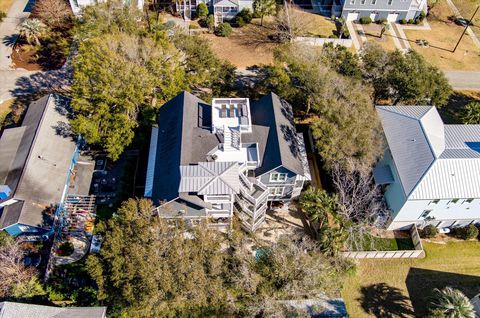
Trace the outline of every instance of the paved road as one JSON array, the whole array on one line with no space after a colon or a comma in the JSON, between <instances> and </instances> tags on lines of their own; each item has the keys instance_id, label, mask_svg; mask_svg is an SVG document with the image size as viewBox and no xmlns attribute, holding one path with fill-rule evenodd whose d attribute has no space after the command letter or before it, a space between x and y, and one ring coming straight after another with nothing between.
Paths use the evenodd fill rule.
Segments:
<instances>
[{"instance_id":1,"label":"paved road","mask_svg":"<svg viewBox=\"0 0 480 318\"><path fill-rule=\"evenodd\" d=\"M480 71L444 71L447 78L454 89L465 90L480 90Z\"/></svg>"}]
</instances>

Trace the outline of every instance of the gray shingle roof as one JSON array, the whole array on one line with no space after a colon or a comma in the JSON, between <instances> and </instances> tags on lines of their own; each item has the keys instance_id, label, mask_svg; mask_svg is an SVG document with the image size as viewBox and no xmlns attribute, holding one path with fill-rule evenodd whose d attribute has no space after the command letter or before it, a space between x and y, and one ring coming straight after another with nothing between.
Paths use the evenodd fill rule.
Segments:
<instances>
[{"instance_id":1,"label":"gray shingle roof","mask_svg":"<svg viewBox=\"0 0 480 318\"><path fill-rule=\"evenodd\" d=\"M73 318L102 318L106 317L106 307L57 307L11 302L0 302L0 318Z\"/></svg>"},{"instance_id":2,"label":"gray shingle roof","mask_svg":"<svg viewBox=\"0 0 480 318\"><path fill-rule=\"evenodd\" d=\"M270 93L251 105L252 119L252 123L259 126L268 127L268 135L264 134L258 136L258 141L260 145L260 154L262 165L257 169L256 174L260 175L269 171L279 166L283 166L293 172L300 175L304 174L301 156L298 143L297 134L294 124L293 112L290 104L289 104L274 93Z\"/></svg>"},{"instance_id":3,"label":"gray shingle roof","mask_svg":"<svg viewBox=\"0 0 480 318\"><path fill-rule=\"evenodd\" d=\"M0 164L0 182L5 183L12 189L13 197L17 200L24 201L23 205L15 223L20 223L40 227L45 227L43 213L46 207L58 203L61 199L75 146L75 141L69 136L64 136L60 133L61 127L68 124L68 120L64 111L65 101L54 95L48 95L30 104L21 128L14 128L12 133L8 128L0 140L0 145L6 145L6 150L6 154L2 154L2 158L9 158ZM17 212L17 207L12 207L4 210L0 219L0 229L13 223L13 211Z\"/></svg>"},{"instance_id":4,"label":"gray shingle roof","mask_svg":"<svg viewBox=\"0 0 480 318\"><path fill-rule=\"evenodd\" d=\"M176 199L179 195L179 189L181 181L180 167L205 162L209 152L221 143L221 139L216 135L211 133L211 106L188 92L183 92L161 107L158 113L158 135L156 147L150 149L156 149L155 166L153 176L151 197L155 204ZM293 117L291 106L272 93L255 102L251 107L252 117L252 134L242 134L242 143L258 143L259 157L262 166L255 172L260 175L281 165L295 173L303 175L303 165L298 143L297 134L293 122ZM217 189L237 188L231 176L227 182L221 177L209 185L214 188L204 189L210 193ZM208 179L203 180L197 179L191 182L207 182Z\"/></svg>"}]
</instances>

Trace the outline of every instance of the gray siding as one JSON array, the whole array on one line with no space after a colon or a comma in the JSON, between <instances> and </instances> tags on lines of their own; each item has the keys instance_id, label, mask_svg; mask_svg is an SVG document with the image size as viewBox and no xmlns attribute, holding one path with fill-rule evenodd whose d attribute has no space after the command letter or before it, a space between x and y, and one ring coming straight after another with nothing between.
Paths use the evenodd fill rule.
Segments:
<instances>
[{"instance_id":1,"label":"gray siding","mask_svg":"<svg viewBox=\"0 0 480 318\"><path fill-rule=\"evenodd\" d=\"M412 0L393 0L391 5L388 4L388 0L365 0L365 4L361 4L363 0L354 0L354 4L350 4L352 0L345 0L343 10L348 11L367 10L373 13L375 11L386 11L390 12L403 11L408 11L410 7ZM373 1L376 1L376 3L372 5Z\"/></svg>"},{"instance_id":2,"label":"gray siding","mask_svg":"<svg viewBox=\"0 0 480 318\"><path fill-rule=\"evenodd\" d=\"M287 200L291 198L292 192L295 184L296 178L296 174L283 167L278 168L273 170L258 177L259 180L268 187L284 187L284 191L282 196L280 196L273 198L269 196L269 200ZM270 173L287 173L287 179L282 182L274 182L270 181Z\"/></svg>"}]
</instances>

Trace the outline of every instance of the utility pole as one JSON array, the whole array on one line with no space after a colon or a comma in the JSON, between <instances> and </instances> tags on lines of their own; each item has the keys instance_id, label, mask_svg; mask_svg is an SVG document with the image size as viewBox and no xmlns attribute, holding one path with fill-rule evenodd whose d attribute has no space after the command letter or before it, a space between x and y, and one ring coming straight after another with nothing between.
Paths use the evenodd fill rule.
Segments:
<instances>
[{"instance_id":1,"label":"utility pole","mask_svg":"<svg viewBox=\"0 0 480 318\"><path fill-rule=\"evenodd\" d=\"M454 48L453 52L454 54L463 37L467 30L474 18L476 14L480 7L480 6L477 6L477 7L470 20L467 21L465 28L463 31L463 32Z\"/></svg>"}]
</instances>

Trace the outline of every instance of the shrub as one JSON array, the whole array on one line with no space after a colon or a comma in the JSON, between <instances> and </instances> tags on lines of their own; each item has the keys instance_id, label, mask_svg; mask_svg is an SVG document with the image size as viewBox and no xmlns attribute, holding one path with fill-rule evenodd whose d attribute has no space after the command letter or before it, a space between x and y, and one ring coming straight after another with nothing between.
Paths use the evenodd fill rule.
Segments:
<instances>
[{"instance_id":1,"label":"shrub","mask_svg":"<svg viewBox=\"0 0 480 318\"><path fill-rule=\"evenodd\" d=\"M479 231L477 227L475 225L471 224L470 225L463 227L455 228L454 233L456 237L466 240L469 240L475 238L479 235Z\"/></svg>"},{"instance_id":2,"label":"shrub","mask_svg":"<svg viewBox=\"0 0 480 318\"><path fill-rule=\"evenodd\" d=\"M428 225L419 231L421 232L419 233L422 238L433 238L437 236L439 232L437 228L435 226L431 225Z\"/></svg>"},{"instance_id":3,"label":"shrub","mask_svg":"<svg viewBox=\"0 0 480 318\"><path fill-rule=\"evenodd\" d=\"M372 23L372 19L368 16L364 16L366 17L361 17L359 20L360 24L368 24Z\"/></svg>"},{"instance_id":4,"label":"shrub","mask_svg":"<svg viewBox=\"0 0 480 318\"><path fill-rule=\"evenodd\" d=\"M421 21L419 19L415 19L414 22L415 26L416 25L420 24Z\"/></svg>"},{"instance_id":5,"label":"shrub","mask_svg":"<svg viewBox=\"0 0 480 318\"><path fill-rule=\"evenodd\" d=\"M195 24L190 24L189 27L189 29L193 30L194 29L199 29L199 26Z\"/></svg>"},{"instance_id":6,"label":"shrub","mask_svg":"<svg viewBox=\"0 0 480 318\"><path fill-rule=\"evenodd\" d=\"M251 10L247 8L244 8L237 14L237 18L242 18L245 23L247 24L251 22L253 18L253 14Z\"/></svg>"},{"instance_id":7,"label":"shrub","mask_svg":"<svg viewBox=\"0 0 480 318\"><path fill-rule=\"evenodd\" d=\"M208 16L209 10L206 4L204 3L200 3L197 7L196 13L199 18L204 18Z\"/></svg>"},{"instance_id":8,"label":"shrub","mask_svg":"<svg viewBox=\"0 0 480 318\"><path fill-rule=\"evenodd\" d=\"M241 17L237 17L235 23L236 21L236 26L238 27L242 27L246 25L246 24L245 20Z\"/></svg>"},{"instance_id":9,"label":"shrub","mask_svg":"<svg viewBox=\"0 0 480 318\"><path fill-rule=\"evenodd\" d=\"M382 18L378 20L377 19L377 24L384 24L388 22L386 18Z\"/></svg>"},{"instance_id":10,"label":"shrub","mask_svg":"<svg viewBox=\"0 0 480 318\"><path fill-rule=\"evenodd\" d=\"M338 36L334 34L331 35L327 37L330 38L334 39L338 38Z\"/></svg>"},{"instance_id":11,"label":"shrub","mask_svg":"<svg viewBox=\"0 0 480 318\"><path fill-rule=\"evenodd\" d=\"M229 37L233 31L231 25L228 23L222 23L220 24L219 24L215 31L216 36Z\"/></svg>"},{"instance_id":12,"label":"shrub","mask_svg":"<svg viewBox=\"0 0 480 318\"><path fill-rule=\"evenodd\" d=\"M0 12L0 21L1 23L4 19L5 17L6 19L7 14L5 12L1 11Z\"/></svg>"},{"instance_id":13,"label":"shrub","mask_svg":"<svg viewBox=\"0 0 480 318\"><path fill-rule=\"evenodd\" d=\"M408 22L408 24L414 24L414 20L413 19L409 19Z\"/></svg>"},{"instance_id":14,"label":"shrub","mask_svg":"<svg viewBox=\"0 0 480 318\"><path fill-rule=\"evenodd\" d=\"M400 22L400 24L407 24L407 20L406 19L402 19L398 22Z\"/></svg>"},{"instance_id":15,"label":"shrub","mask_svg":"<svg viewBox=\"0 0 480 318\"><path fill-rule=\"evenodd\" d=\"M59 247L58 254L61 256L70 256L74 251L74 247L72 243L70 242L63 242Z\"/></svg>"},{"instance_id":16,"label":"shrub","mask_svg":"<svg viewBox=\"0 0 480 318\"><path fill-rule=\"evenodd\" d=\"M213 15L211 13L204 21L205 26L208 28L209 32L213 32L215 27L215 20Z\"/></svg>"},{"instance_id":17,"label":"shrub","mask_svg":"<svg viewBox=\"0 0 480 318\"><path fill-rule=\"evenodd\" d=\"M422 10L418 17L419 20L422 21L425 19L426 15L427 14L423 11Z\"/></svg>"}]
</instances>

